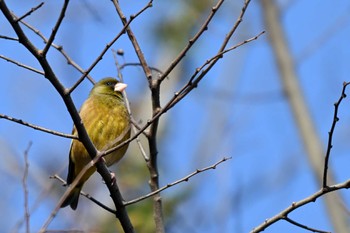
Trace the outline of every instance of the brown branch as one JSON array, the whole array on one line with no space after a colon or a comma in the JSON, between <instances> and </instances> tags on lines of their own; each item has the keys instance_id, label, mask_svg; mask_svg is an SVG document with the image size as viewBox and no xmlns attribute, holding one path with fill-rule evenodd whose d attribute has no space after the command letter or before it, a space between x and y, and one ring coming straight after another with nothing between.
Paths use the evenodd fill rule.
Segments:
<instances>
[{"instance_id":1,"label":"brown branch","mask_svg":"<svg viewBox=\"0 0 350 233\"><path fill-rule=\"evenodd\" d=\"M212 8L211 12L204 23L202 25L199 30L195 35L194 37L190 39L187 45L179 54L174 60L164 73L162 75L159 79L162 81L168 76L171 72L179 63L185 56L186 54L200 37L204 32L204 31L208 30L208 26L211 21L218 10L221 6L223 4L224 0L219 0L215 6L213 7Z\"/></svg>"},{"instance_id":2,"label":"brown branch","mask_svg":"<svg viewBox=\"0 0 350 233\"><path fill-rule=\"evenodd\" d=\"M121 67L118 69L122 70L126 67L131 66L142 66L142 64L140 63L133 63L129 62L131 63L125 63L119 66ZM159 69L155 67L149 66L149 69L152 71L154 71L160 74L161 75L164 73Z\"/></svg>"},{"instance_id":3,"label":"brown branch","mask_svg":"<svg viewBox=\"0 0 350 233\"><path fill-rule=\"evenodd\" d=\"M115 215L118 213L114 210L110 208L103 204L99 201L90 195L82 191L81 190L80 195L81 195L85 197L93 202L102 208L111 213ZM55 179L59 181L64 185L62 186L67 186L67 182L61 177L57 174L56 174L49 177L51 179ZM63 197L64 196L60 197L63 198Z\"/></svg>"},{"instance_id":4,"label":"brown branch","mask_svg":"<svg viewBox=\"0 0 350 233\"><path fill-rule=\"evenodd\" d=\"M63 46L54 44L55 43L51 43L51 46L55 48L56 50L60 52L67 61L68 64L71 65L77 70L81 73L83 73L85 72L83 68L82 68L75 62L73 60L63 48ZM26 22L22 20L21 23L36 34L42 39L45 44L49 43L48 42L48 39L37 29L31 25ZM86 76L91 82L92 83L96 83L90 75L86 75Z\"/></svg>"},{"instance_id":5,"label":"brown branch","mask_svg":"<svg viewBox=\"0 0 350 233\"><path fill-rule=\"evenodd\" d=\"M309 231L321 233L332 233L328 231L324 231L309 227L305 225L295 221L286 216L283 219L288 222L296 226L304 229Z\"/></svg>"},{"instance_id":6,"label":"brown branch","mask_svg":"<svg viewBox=\"0 0 350 233\"><path fill-rule=\"evenodd\" d=\"M65 12L66 12L68 6L69 0L65 0L63 5L58 19L47 42L45 47L44 48L41 52L42 57L43 56L47 56L46 55L54 40L60 26L65 16Z\"/></svg>"},{"instance_id":7,"label":"brown branch","mask_svg":"<svg viewBox=\"0 0 350 233\"><path fill-rule=\"evenodd\" d=\"M143 8L133 17L131 17L129 21L125 22L124 26L120 31L105 47L100 54L90 66L86 71L84 71L82 75L78 80L67 92L70 93L74 91L75 89L84 79L91 71L102 59L105 54L116 41L124 34L126 30L134 19L135 19L142 13L152 5L148 4Z\"/></svg>"},{"instance_id":8,"label":"brown branch","mask_svg":"<svg viewBox=\"0 0 350 233\"><path fill-rule=\"evenodd\" d=\"M273 224L281 220L285 219L286 216L293 211L307 204L314 202L319 198L323 196L328 193L343 189L347 189L350 188L350 179L346 181L345 182L323 188L322 189L307 197L297 202L294 202L288 207L276 215L270 218L265 220L263 223L256 227L251 231L251 233L255 233L263 231L268 227Z\"/></svg>"},{"instance_id":9,"label":"brown branch","mask_svg":"<svg viewBox=\"0 0 350 233\"><path fill-rule=\"evenodd\" d=\"M142 51L138 43L136 38L129 25L127 20L120 7L118 0L112 0L112 1L119 16L124 26L126 32L132 44L141 64L143 69L146 76L149 81L150 82L152 78L152 74L150 69L149 68L145 59ZM150 0L140 13L144 11L148 8L152 7L153 1L154 0ZM131 16L129 21L130 21L138 15L138 14L135 16Z\"/></svg>"},{"instance_id":10,"label":"brown branch","mask_svg":"<svg viewBox=\"0 0 350 233\"><path fill-rule=\"evenodd\" d=\"M9 40L18 41L18 38L9 37L9 36L0 35L1 40L2 39L6 39Z\"/></svg>"},{"instance_id":11,"label":"brown branch","mask_svg":"<svg viewBox=\"0 0 350 233\"><path fill-rule=\"evenodd\" d=\"M183 182L188 182L190 178L200 173L207 171L207 170L216 169L217 166L222 163L232 158L233 157L224 157L219 161L212 165L201 169L198 169L190 174L178 180L168 184L160 188L159 189L140 197L133 200L128 201L124 202L124 204L125 206L130 205L136 203L153 196L171 187Z\"/></svg>"},{"instance_id":12,"label":"brown branch","mask_svg":"<svg viewBox=\"0 0 350 233\"><path fill-rule=\"evenodd\" d=\"M41 3L37 5L38 6L32 8L22 16L16 19L17 22L20 21L31 14L35 11L42 7L44 4L44 2L41 2Z\"/></svg>"},{"instance_id":13,"label":"brown branch","mask_svg":"<svg viewBox=\"0 0 350 233\"><path fill-rule=\"evenodd\" d=\"M338 116L338 112L339 106L344 98L346 98L346 93L345 95L346 88L350 83L350 82L344 82L343 85L343 87L341 95L337 102L334 105L334 113L333 120L331 128L329 132L328 142L326 155L325 157L325 161L323 175L323 188L325 188L327 187L328 167L329 159L331 150L333 146L332 143L333 135L335 128L336 124L339 120Z\"/></svg>"},{"instance_id":14,"label":"brown branch","mask_svg":"<svg viewBox=\"0 0 350 233\"><path fill-rule=\"evenodd\" d=\"M39 126L28 123L20 119L11 117L3 114L0 114L0 119L4 119L15 122L34 129L37 130L47 133L62 137L73 139L78 139L78 137L74 135L62 133L57 131L52 130L44 128L44 127Z\"/></svg>"},{"instance_id":15,"label":"brown branch","mask_svg":"<svg viewBox=\"0 0 350 233\"><path fill-rule=\"evenodd\" d=\"M136 38L133 32L129 26L126 27L126 32L138 58L141 64L146 77L148 81L151 92L152 106L152 115L153 117L157 115L161 109L160 104L160 83L161 83L159 79L152 79L152 74L151 70L148 65L142 51ZM157 117L150 126L148 134L149 135L148 140L149 151L150 153L149 160L146 162L150 175L149 185L152 191L159 189L159 177L157 159L158 154L157 143L157 134L159 122L159 118ZM155 228L155 232L160 233L165 232L164 225L163 213L162 204L162 200L159 194L153 197L153 205ZM113 0L113 3L121 21L126 26L127 20L121 9L119 4L117 0ZM149 0L147 7L152 7L153 0Z\"/></svg>"},{"instance_id":16,"label":"brown branch","mask_svg":"<svg viewBox=\"0 0 350 233\"><path fill-rule=\"evenodd\" d=\"M45 75L43 71L39 70L34 68L21 63L17 61L2 55L0 55L0 58L6 60L6 61L14 64L18 66L31 71L37 73L41 75Z\"/></svg>"}]
</instances>

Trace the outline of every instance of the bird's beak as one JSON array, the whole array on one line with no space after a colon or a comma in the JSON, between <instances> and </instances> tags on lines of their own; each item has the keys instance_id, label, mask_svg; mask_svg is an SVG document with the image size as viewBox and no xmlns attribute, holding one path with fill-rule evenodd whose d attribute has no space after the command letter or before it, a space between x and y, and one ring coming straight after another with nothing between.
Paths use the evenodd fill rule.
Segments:
<instances>
[{"instance_id":1,"label":"bird's beak","mask_svg":"<svg viewBox=\"0 0 350 233\"><path fill-rule=\"evenodd\" d=\"M124 91L127 86L128 85L124 83L120 83L120 82L116 84L114 88L114 92L115 91L121 92Z\"/></svg>"}]
</instances>

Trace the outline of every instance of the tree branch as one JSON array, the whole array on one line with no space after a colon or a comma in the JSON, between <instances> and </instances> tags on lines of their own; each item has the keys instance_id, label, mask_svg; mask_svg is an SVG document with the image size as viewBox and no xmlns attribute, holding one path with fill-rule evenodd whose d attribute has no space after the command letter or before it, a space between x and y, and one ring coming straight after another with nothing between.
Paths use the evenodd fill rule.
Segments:
<instances>
[{"instance_id":1,"label":"tree branch","mask_svg":"<svg viewBox=\"0 0 350 233\"><path fill-rule=\"evenodd\" d=\"M34 68L21 63L5 56L1 55L0 54L0 58L6 60L6 61L14 64L18 66L31 71L41 75L45 75L43 71L39 70Z\"/></svg>"},{"instance_id":2,"label":"tree branch","mask_svg":"<svg viewBox=\"0 0 350 233\"><path fill-rule=\"evenodd\" d=\"M334 105L334 113L333 120L331 128L329 132L328 142L326 155L325 160L323 175L323 188L326 188L327 186L327 176L329 159L331 150L333 146L332 143L333 135L335 128L336 124L339 120L338 116L338 112L339 106L344 98L346 98L346 93L345 95L346 88L350 83L350 82L344 82L343 85L343 87L341 95L337 102Z\"/></svg>"},{"instance_id":3,"label":"tree branch","mask_svg":"<svg viewBox=\"0 0 350 233\"><path fill-rule=\"evenodd\" d=\"M73 139L78 139L78 137L74 135L62 133L52 130L48 129L35 125L28 123L20 119L15 118L2 114L0 114L0 118L15 122L34 129L37 130L51 134L62 137Z\"/></svg>"},{"instance_id":4,"label":"tree branch","mask_svg":"<svg viewBox=\"0 0 350 233\"><path fill-rule=\"evenodd\" d=\"M342 189L346 189L350 188L350 179L346 181L345 182L323 188L322 189L307 197L297 202L294 202L288 207L276 215L271 218L267 219L260 225L254 228L251 232L251 233L255 233L263 231L268 227L277 221L285 219L286 216L293 211L305 205L315 201L326 194L329 193Z\"/></svg>"},{"instance_id":5,"label":"tree branch","mask_svg":"<svg viewBox=\"0 0 350 233\"><path fill-rule=\"evenodd\" d=\"M44 2L41 2L41 3L37 5L38 6L32 8L22 16L16 19L17 22L20 21L31 14L35 11L42 7L44 4Z\"/></svg>"},{"instance_id":6,"label":"tree branch","mask_svg":"<svg viewBox=\"0 0 350 233\"><path fill-rule=\"evenodd\" d=\"M187 182L194 176L200 173L207 171L207 170L216 169L217 166L222 163L232 158L233 157L224 157L219 161L212 165L201 169L198 169L190 174L178 180L168 184L152 192L140 197L133 200L128 201L124 202L124 204L125 206L133 204L141 201L157 194L171 187L183 182Z\"/></svg>"},{"instance_id":7,"label":"tree branch","mask_svg":"<svg viewBox=\"0 0 350 233\"><path fill-rule=\"evenodd\" d=\"M190 39L187 45L172 62L171 64L162 75L159 79L162 81L168 76L171 72L179 63L185 56L187 53L191 48L204 32L204 31L208 30L208 26L216 13L221 6L223 4L224 0L219 0L215 6L213 7L212 8L211 12L204 23L202 25L199 30L194 36L194 37Z\"/></svg>"},{"instance_id":8,"label":"tree branch","mask_svg":"<svg viewBox=\"0 0 350 233\"><path fill-rule=\"evenodd\" d=\"M293 220L288 217L284 217L283 219L292 224L296 226L304 229L309 231L321 233L331 233L331 232L319 230L314 228L309 227Z\"/></svg>"},{"instance_id":9,"label":"tree branch","mask_svg":"<svg viewBox=\"0 0 350 233\"><path fill-rule=\"evenodd\" d=\"M52 31L51 35L48 40L45 47L44 48L41 52L42 54L42 56L46 56L46 55L54 40L60 26L65 16L65 12L66 12L68 6L69 0L65 0L62 8L58 19Z\"/></svg>"}]
</instances>

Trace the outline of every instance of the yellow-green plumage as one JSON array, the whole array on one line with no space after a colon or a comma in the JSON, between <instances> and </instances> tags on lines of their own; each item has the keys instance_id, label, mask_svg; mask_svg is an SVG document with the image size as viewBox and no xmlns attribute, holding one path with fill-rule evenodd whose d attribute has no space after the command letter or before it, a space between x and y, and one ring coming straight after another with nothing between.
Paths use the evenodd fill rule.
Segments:
<instances>
[{"instance_id":1,"label":"yellow-green plumage","mask_svg":"<svg viewBox=\"0 0 350 233\"><path fill-rule=\"evenodd\" d=\"M128 139L130 136L129 116L125 107L122 95L120 91L115 91L115 85L119 82L115 79L111 78L106 78L96 83L91 91L89 97L83 104L80 111L80 116L88 134L92 142L99 151L105 150L113 147ZM71 184L82 169L91 161L91 157L90 157L82 143L77 140L73 140L71 144L69 159L69 163L67 183ZM78 184L69 195L64 202L61 207L64 207L70 205L73 210L77 208L79 196L83 185L92 174L96 171L96 167L91 167L80 180ZM128 145L125 145L119 149L105 156L104 158L108 167L120 160L126 152ZM77 134L75 127L73 129L73 135Z\"/></svg>"}]
</instances>

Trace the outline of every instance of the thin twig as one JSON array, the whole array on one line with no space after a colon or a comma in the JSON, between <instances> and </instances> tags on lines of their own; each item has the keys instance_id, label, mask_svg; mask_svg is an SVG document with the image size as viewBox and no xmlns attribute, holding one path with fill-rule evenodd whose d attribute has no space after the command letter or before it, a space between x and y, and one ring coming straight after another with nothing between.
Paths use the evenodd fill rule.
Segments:
<instances>
[{"instance_id":1,"label":"thin twig","mask_svg":"<svg viewBox=\"0 0 350 233\"><path fill-rule=\"evenodd\" d=\"M286 217L283 218L283 219L292 224L296 226L312 232L325 233L330 233L332 232L320 230L313 228L310 227L295 221L286 216Z\"/></svg>"},{"instance_id":2,"label":"thin twig","mask_svg":"<svg viewBox=\"0 0 350 233\"><path fill-rule=\"evenodd\" d=\"M3 39L9 40L18 41L18 38L11 37L2 35L0 35L0 38Z\"/></svg>"},{"instance_id":3,"label":"thin twig","mask_svg":"<svg viewBox=\"0 0 350 233\"><path fill-rule=\"evenodd\" d=\"M125 32L125 31L134 19L135 19L142 13L151 6L149 3L134 16L129 18L131 19L125 23L123 27L120 31L105 47L99 55L86 71L84 71L82 75L78 80L67 92L70 93L74 91L75 89L84 79L91 71L102 59L105 54L110 48Z\"/></svg>"},{"instance_id":4,"label":"thin twig","mask_svg":"<svg viewBox=\"0 0 350 233\"><path fill-rule=\"evenodd\" d=\"M157 194L171 187L183 182L188 182L189 180L189 179L198 174L204 172L208 170L215 169L220 164L232 158L233 157L224 157L219 161L212 165L201 169L198 169L190 174L178 180L168 184L146 195L140 197L133 200L124 202L124 205L130 205L141 201Z\"/></svg>"},{"instance_id":5,"label":"thin twig","mask_svg":"<svg viewBox=\"0 0 350 233\"><path fill-rule=\"evenodd\" d=\"M327 180L328 166L330 154L331 150L333 146L332 143L333 135L335 128L336 124L339 120L338 116L338 112L339 106L344 98L346 98L346 93L345 95L346 88L350 83L350 82L344 82L343 85L343 87L341 95L338 100L334 105L334 113L333 120L331 128L329 132L328 142L326 155L325 157L325 161L323 175L323 188L326 188L327 186Z\"/></svg>"},{"instance_id":6,"label":"thin twig","mask_svg":"<svg viewBox=\"0 0 350 233\"><path fill-rule=\"evenodd\" d=\"M25 217L26 229L26 233L29 233L30 231L30 216L28 204L28 190L27 183L29 167L28 157L29 151L32 145L32 141L31 143L30 141L25 151L24 152L24 163L25 161L24 173L22 181L24 193L24 201Z\"/></svg>"},{"instance_id":7,"label":"thin twig","mask_svg":"<svg viewBox=\"0 0 350 233\"><path fill-rule=\"evenodd\" d=\"M28 123L20 119L11 117L3 114L0 114L0 118L9 120L23 125L34 129L37 130L51 134L62 137L73 139L78 139L78 137L74 135L62 133L57 131L52 130L39 126Z\"/></svg>"},{"instance_id":8,"label":"thin twig","mask_svg":"<svg viewBox=\"0 0 350 233\"><path fill-rule=\"evenodd\" d=\"M46 55L54 40L60 26L65 16L65 12L66 12L68 6L69 0L65 0L63 5L58 19L47 42L46 45L42 51L42 55L44 56Z\"/></svg>"},{"instance_id":9,"label":"thin twig","mask_svg":"<svg viewBox=\"0 0 350 233\"><path fill-rule=\"evenodd\" d=\"M148 66L145 58L137 40L129 25L130 24L127 20L120 7L118 0L112 0L112 1L119 16L119 17L123 24L126 32L132 44L143 69L146 76L150 83L152 76L152 75L151 71ZM129 21L136 17L144 11L149 8L152 7L153 1L154 0L150 0L147 4L139 13L134 16L131 16Z\"/></svg>"},{"instance_id":10,"label":"thin twig","mask_svg":"<svg viewBox=\"0 0 350 233\"><path fill-rule=\"evenodd\" d=\"M122 70L126 67L131 66L142 66L142 64L140 63L125 63L119 66L121 67L118 69ZM164 73L159 69L155 67L149 66L149 69L158 73L161 75Z\"/></svg>"},{"instance_id":11,"label":"thin twig","mask_svg":"<svg viewBox=\"0 0 350 233\"><path fill-rule=\"evenodd\" d=\"M52 48L53 47L60 52L67 61L68 64L71 65L82 74L85 72L83 68L82 68L75 62L73 60L63 48L63 46L54 44L55 43L51 43ZM48 42L48 39L37 29L28 23L22 20L21 23L25 26L32 31L42 39L45 44L49 43ZM86 75L87 78L94 84L95 82L93 78L89 75Z\"/></svg>"},{"instance_id":12,"label":"thin twig","mask_svg":"<svg viewBox=\"0 0 350 233\"><path fill-rule=\"evenodd\" d=\"M229 48L217 53L217 54L209 59L201 66L197 68L192 76L188 82L188 84L190 84L192 83L194 78L198 75L198 73L206 67L206 66L211 64L215 60L223 58L223 55L244 45L248 43L258 39L259 37L265 33L265 31L260 32L260 33L253 37L245 40Z\"/></svg>"},{"instance_id":13,"label":"thin twig","mask_svg":"<svg viewBox=\"0 0 350 233\"><path fill-rule=\"evenodd\" d=\"M263 231L268 227L274 223L280 220L283 220L288 214L297 209L307 204L314 202L319 198L325 195L325 194L333 192L342 189L346 189L350 188L350 179L346 181L345 182L323 188L311 195L297 202L294 202L288 207L276 215L270 218L265 220L263 223L256 227L251 231L251 233L255 233Z\"/></svg>"},{"instance_id":14,"label":"thin twig","mask_svg":"<svg viewBox=\"0 0 350 233\"><path fill-rule=\"evenodd\" d=\"M35 11L37 10L44 5L44 2L41 2L41 3L37 5L38 6L32 8L22 16L16 19L17 22L20 21L31 14Z\"/></svg>"},{"instance_id":15,"label":"thin twig","mask_svg":"<svg viewBox=\"0 0 350 233\"><path fill-rule=\"evenodd\" d=\"M80 194L93 202L102 208L111 213L115 215L116 215L116 211L103 204L96 199L90 195L82 191L81 190ZM61 177L57 174L56 174L49 177L51 179L55 179L59 181L65 186L67 186L67 182Z\"/></svg>"},{"instance_id":16,"label":"thin twig","mask_svg":"<svg viewBox=\"0 0 350 233\"><path fill-rule=\"evenodd\" d=\"M14 64L18 66L26 69L32 71L41 75L45 75L46 74L42 71L29 66L21 63L17 61L2 55L0 55L0 58L6 60L6 61Z\"/></svg>"},{"instance_id":17,"label":"thin twig","mask_svg":"<svg viewBox=\"0 0 350 233\"><path fill-rule=\"evenodd\" d=\"M126 32L137 56L142 66L145 75L148 81L149 87L151 91L152 107L152 116L157 115L161 108L160 103L160 83L159 79L153 79L151 70L148 65L145 58L140 46L130 26L126 27ZM156 118L150 126L148 133L149 135L148 139L149 155L149 159L146 163L149 171L150 176L149 185L152 191L158 190L159 186L159 177L157 159L158 154L157 143L157 134L159 122L159 118ZM163 215L162 200L159 194L153 197L153 217L155 224L155 232L160 233L166 232L165 231ZM121 9L118 0L113 0L113 3L121 21L124 26L127 22L127 19ZM151 7L153 0L150 0L147 6Z\"/></svg>"},{"instance_id":18,"label":"thin twig","mask_svg":"<svg viewBox=\"0 0 350 233\"><path fill-rule=\"evenodd\" d=\"M209 24L212 20L214 16L223 3L225 1L223 0L219 0L215 6L213 7L212 8L211 12L204 23L202 25L199 30L195 35L194 37L190 39L187 45L179 54L174 60L169 67L165 71L159 79L162 81L167 77L170 73L178 64L184 57L186 54L200 37L204 32L204 31L208 30L208 26Z\"/></svg>"}]
</instances>

